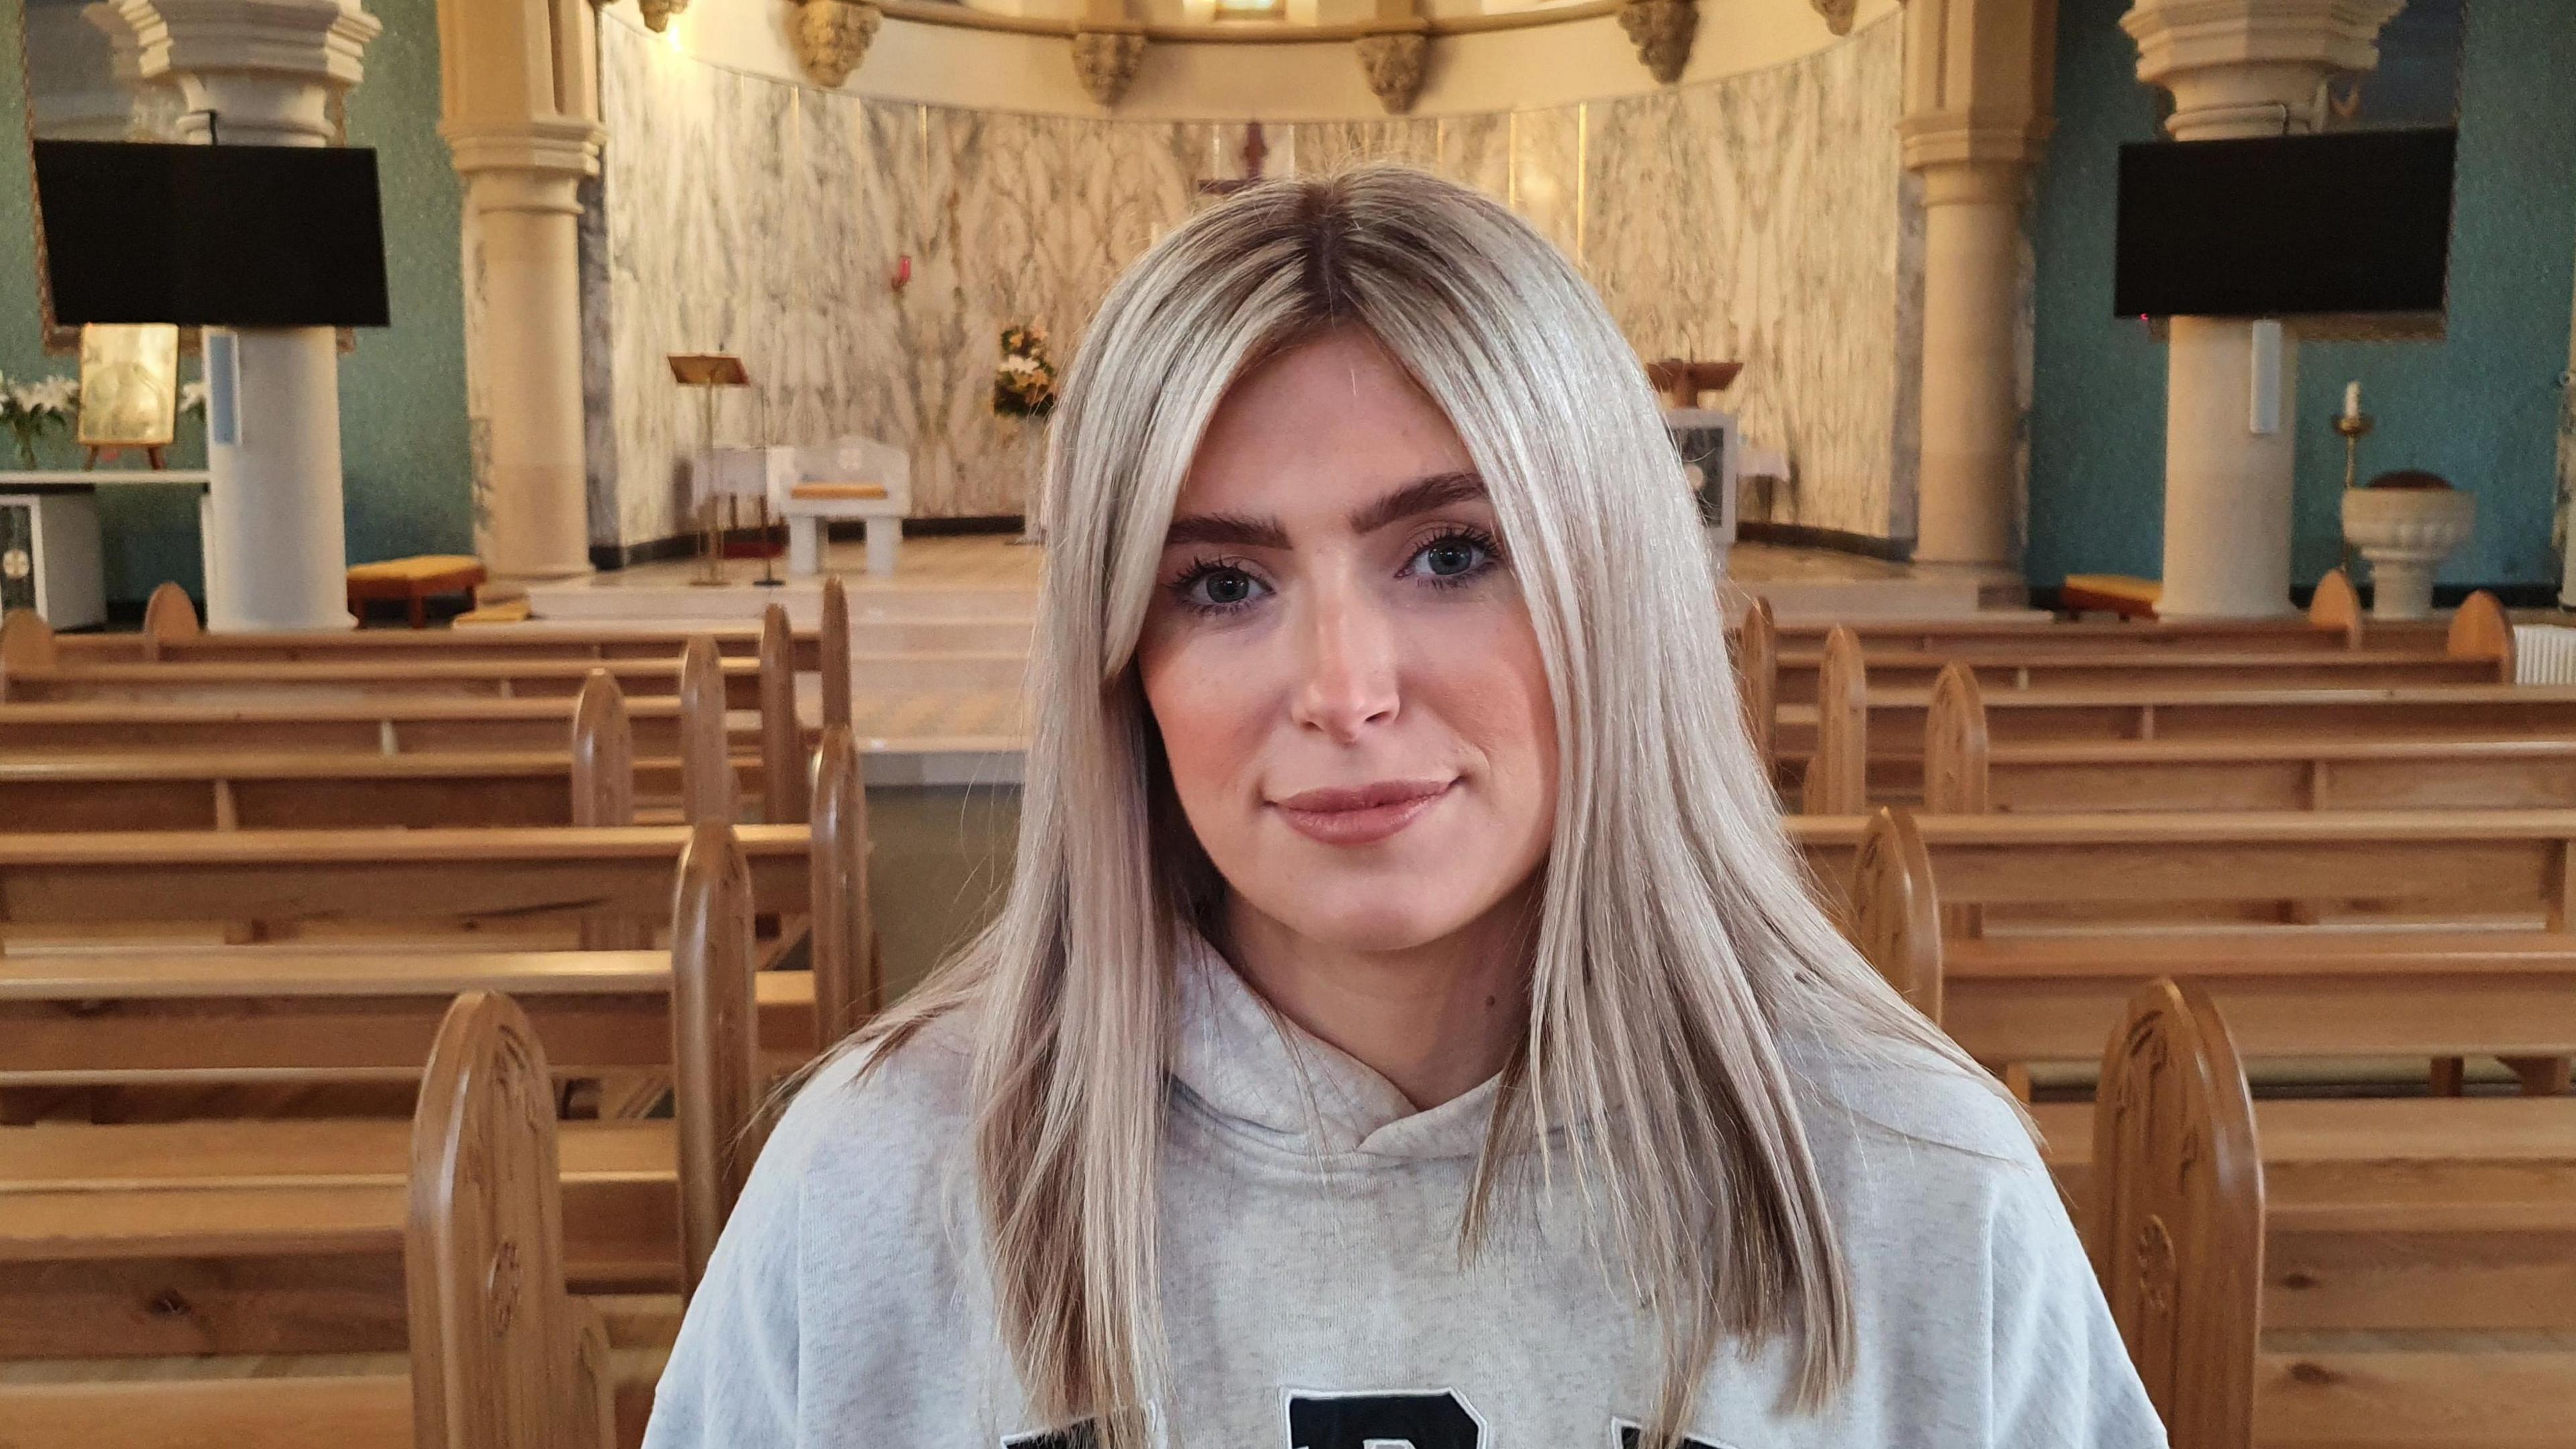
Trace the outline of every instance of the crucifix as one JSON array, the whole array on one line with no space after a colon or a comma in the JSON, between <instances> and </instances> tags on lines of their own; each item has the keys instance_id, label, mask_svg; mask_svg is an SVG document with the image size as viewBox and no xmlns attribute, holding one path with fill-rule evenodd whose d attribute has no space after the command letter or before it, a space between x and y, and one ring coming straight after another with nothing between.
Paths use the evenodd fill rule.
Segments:
<instances>
[{"instance_id":1,"label":"crucifix","mask_svg":"<svg viewBox=\"0 0 2576 1449\"><path fill-rule=\"evenodd\" d=\"M1260 122L1256 119L1248 123L1246 138L1240 154L1245 170L1241 177L1201 179L1196 185L1197 192L1203 196L1226 197L1259 183L1263 178L1263 163L1268 151Z\"/></svg>"}]
</instances>

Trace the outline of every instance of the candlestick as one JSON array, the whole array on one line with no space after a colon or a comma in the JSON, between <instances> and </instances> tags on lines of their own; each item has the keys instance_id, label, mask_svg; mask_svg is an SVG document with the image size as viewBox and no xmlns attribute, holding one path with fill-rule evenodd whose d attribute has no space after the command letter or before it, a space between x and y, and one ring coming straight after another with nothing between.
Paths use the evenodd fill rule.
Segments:
<instances>
[{"instance_id":1,"label":"candlestick","mask_svg":"<svg viewBox=\"0 0 2576 1449\"><path fill-rule=\"evenodd\" d=\"M2356 380L2347 383L2344 400L2343 416L2347 418L2356 418L2362 416L2360 402L2360 383Z\"/></svg>"},{"instance_id":2,"label":"candlestick","mask_svg":"<svg viewBox=\"0 0 2576 1449\"><path fill-rule=\"evenodd\" d=\"M2360 439L2372 431L2375 425L2373 417L2353 409L2334 419L2335 430L2345 438L2347 443L2347 462L2345 488L2350 489L2357 485L2357 450ZM2357 392L2347 391L2348 406L2357 400Z\"/></svg>"}]
</instances>

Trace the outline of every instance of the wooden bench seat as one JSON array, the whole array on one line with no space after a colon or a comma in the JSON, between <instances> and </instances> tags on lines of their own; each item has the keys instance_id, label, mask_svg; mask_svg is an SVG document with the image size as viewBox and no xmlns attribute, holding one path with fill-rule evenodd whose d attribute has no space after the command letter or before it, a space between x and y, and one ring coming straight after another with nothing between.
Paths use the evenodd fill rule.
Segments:
<instances>
[{"instance_id":1,"label":"wooden bench seat","mask_svg":"<svg viewBox=\"0 0 2576 1449\"><path fill-rule=\"evenodd\" d=\"M1931 688L1893 687L1874 678L1855 634L1842 629L1829 636L1811 702L1781 703L1776 659L1766 663L1767 640L1754 636L1739 654L1750 723L1758 741L1767 735L1777 778L1794 782L1801 807L1811 813L1855 813L1874 800L1923 798L1924 762L1961 729L1957 699L1963 692L1981 698L1985 746L2038 741L2215 739L2246 740L2406 737L2461 739L2576 737L2576 689L2469 683L2298 688L2254 669L2237 684L2188 685L2158 681L2152 660L2130 669L2104 657L2113 684L1993 688L1979 682L1980 669L1908 658L1896 668L1905 678L1931 681ZM2453 621L2451 654L2493 664L2496 679L2510 681L2511 629L2491 599L2480 609L2466 609ZM2024 685L2045 673L2045 665L2034 664L2013 674Z\"/></svg>"},{"instance_id":2,"label":"wooden bench seat","mask_svg":"<svg viewBox=\"0 0 2576 1449\"><path fill-rule=\"evenodd\" d=\"M2576 1046L2576 811L2474 811L1925 816L1889 809L1873 817L1848 887L1854 938L1886 978L1979 1059L2008 1067L2039 1061L2090 1059L2139 981L2161 975L2205 976L2265 1052L2343 1054L2405 1047L2411 1029L2441 1054L2469 1050L2474 1037L2521 1059L2535 1091L2564 1083L2564 1056Z\"/></svg>"},{"instance_id":3,"label":"wooden bench seat","mask_svg":"<svg viewBox=\"0 0 2576 1449\"><path fill-rule=\"evenodd\" d=\"M2199 981L2227 1014L2246 1050L2268 1056L2351 1055L2556 1055L2576 1052L2576 937L2565 933L2308 931L2251 927L2231 932L2087 933L1953 940L1943 943L1941 1025L1976 1057L1995 1062L2086 1061L2096 1054L2104 1028L2141 986L2161 976L2188 975Z\"/></svg>"},{"instance_id":4,"label":"wooden bench seat","mask_svg":"<svg viewBox=\"0 0 2576 1449\"><path fill-rule=\"evenodd\" d=\"M2059 645L2044 651L1964 646L1939 654L1869 652L1863 656L1872 689L1929 689L1944 667L1967 668L1988 691L2080 689L2377 688L2512 683L2497 657L2459 657L2439 650L2289 651L2204 650L2175 647L2137 649L2117 644L2086 651ZM1782 650L1778 698L1785 705L1815 703L1826 651L1820 649Z\"/></svg>"},{"instance_id":5,"label":"wooden bench seat","mask_svg":"<svg viewBox=\"0 0 2576 1449\"><path fill-rule=\"evenodd\" d=\"M394 1120L276 1119L37 1125L0 1129L0 1258L22 1263L51 1299L89 1291L87 1310L24 1315L0 1299L0 1358L154 1352L106 1310L145 1284L188 1299L192 1317L249 1319L238 1335L267 1334L301 1352L380 1347L401 1321L362 1281L398 1257L410 1166L409 1126ZM668 1120L568 1125L562 1157L574 1283L585 1288L670 1290L694 1284L748 1164L758 1092L751 871L729 825L698 825L676 867L678 883L660 995L630 999L623 1019L600 1023L609 1042L572 1041L674 1073L675 1109ZM256 1000L286 1018L267 1028L234 1032L212 1055L221 1066L328 1077L350 1066L424 1068L398 1030L339 1034L297 1028L295 1005L352 1001L359 984L318 982L307 973L302 984L323 993ZM146 1081L170 1069L174 1036L164 1015L103 1008L77 1028L101 1052L54 1040L75 1081L120 1080L113 1062L137 1057ZM380 969L390 1016L422 1015L415 977ZM0 1063L33 1082L49 1081L40 1061L23 1062L0 1034ZM295 1341L333 1301L346 1304L326 1334ZM634 983L632 957L585 987ZM302 1303L291 1285L319 1274L321 1300ZM513 1008L514 1029L541 1041L544 1025ZM48 1002L34 1004L33 1036L45 1046ZM69 1268L94 1261L122 1270L92 1276ZM217 998L238 1011L255 998ZM365 1339L370 1311L380 1338Z\"/></svg>"},{"instance_id":6,"label":"wooden bench seat","mask_svg":"<svg viewBox=\"0 0 2576 1449\"><path fill-rule=\"evenodd\" d=\"M2258 619L2190 620L2081 620L2003 616L1791 621L1775 626L1780 648L1817 647L1835 627L1849 628L1869 650L1944 655L1962 649L2005 644L2032 651L2052 649L2090 650L2115 645L2123 648L2329 652L2354 649L2442 648L2450 628L2450 620L2387 621L2368 618L2344 570L2334 569L2321 578L2305 615Z\"/></svg>"},{"instance_id":7,"label":"wooden bench seat","mask_svg":"<svg viewBox=\"0 0 2576 1449\"><path fill-rule=\"evenodd\" d=\"M417 1078L443 1014L455 995L480 989L512 995L533 1022L560 1076L577 1077L663 1064L671 962L664 950L473 952L412 944L412 949L307 949L285 944L188 951L113 951L0 955L0 1085L259 1082L281 1079L408 1080ZM806 971L760 971L754 976L760 1049L774 1061L801 1062L819 1050L813 975Z\"/></svg>"},{"instance_id":8,"label":"wooden bench seat","mask_svg":"<svg viewBox=\"0 0 2576 1449\"><path fill-rule=\"evenodd\" d=\"M617 1124L577 1134L591 1141L559 1147L542 1047L508 998L478 991L459 998L443 1019L414 1122L398 1125L398 1157L373 1140L336 1143L369 1171L390 1167L391 1188L369 1179L356 1190L399 1199L390 1246L399 1265L390 1292L365 1300L395 1306L392 1326L352 1320L331 1351L297 1357L233 1348L129 1361L151 1378L72 1359L28 1365L0 1380L0 1429L13 1449L94 1449L98 1444L331 1445L335 1449L390 1449L415 1443L450 1449L603 1449L636 1442L649 1400L649 1377L623 1382L609 1314L568 1294L561 1182L662 1168L651 1150L595 1151L614 1135L640 1142L654 1124ZM172 1221L158 1244L203 1232L177 1221L196 1200L195 1183L180 1180L124 1195ZM145 1318L203 1327L197 1308L164 1289ZM0 1303L20 1319L34 1278L0 1276ZM349 1320L352 1299L331 1303L264 1303L269 1313L301 1307ZM381 1266L387 1244L374 1233L354 1243L368 1266ZM64 1309L134 1315L105 1295ZM48 1265L75 1275L96 1265L75 1259ZM268 1160L251 1153L231 1165L254 1172ZM399 1357L366 1346L389 1336ZM193 1144L171 1143L164 1149L191 1155Z\"/></svg>"},{"instance_id":9,"label":"wooden bench seat","mask_svg":"<svg viewBox=\"0 0 2576 1449\"><path fill-rule=\"evenodd\" d=\"M2238 739L1993 741L1985 691L1965 670L1945 667L1933 690L1925 726L1922 803L1931 813L2078 813L2125 810L2409 809L2414 808L2554 808L2576 805L2576 734L2453 738L2447 736L2294 734Z\"/></svg>"},{"instance_id":10,"label":"wooden bench seat","mask_svg":"<svg viewBox=\"0 0 2576 1449\"><path fill-rule=\"evenodd\" d=\"M543 660L583 661L677 658L692 638L709 638L727 658L757 659L762 645L762 625L713 622L682 630L541 621L505 627L410 631L383 629L211 632L204 629L191 600L177 584L164 582L148 598L141 630L133 633L95 633L59 636L55 646L67 664L122 662L287 663L356 659ZM791 667L802 674L822 671L836 644L845 656L849 646L847 597L843 583L834 577L824 582L817 628L791 631Z\"/></svg>"},{"instance_id":11,"label":"wooden bench seat","mask_svg":"<svg viewBox=\"0 0 2576 1449\"><path fill-rule=\"evenodd\" d=\"M2107 1039L2099 1100L2090 1108L2040 1110L2049 1155L2083 1200L2089 1246L2116 1324L2177 1446L2443 1445L2453 1449L2519 1449L2563 1441L2576 1398L2576 1154L2576 1099L2252 1101L2225 1018L2196 985L2166 979L2136 995Z\"/></svg>"}]
</instances>

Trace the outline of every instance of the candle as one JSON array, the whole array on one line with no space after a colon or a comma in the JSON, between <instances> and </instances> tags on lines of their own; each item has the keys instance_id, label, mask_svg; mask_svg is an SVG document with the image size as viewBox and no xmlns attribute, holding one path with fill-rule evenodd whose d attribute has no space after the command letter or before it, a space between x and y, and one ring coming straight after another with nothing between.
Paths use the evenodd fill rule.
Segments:
<instances>
[{"instance_id":1,"label":"candle","mask_svg":"<svg viewBox=\"0 0 2576 1449\"><path fill-rule=\"evenodd\" d=\"M2343 415L2347 418L2357 418L2361 415L2360 394L2360 383L2356 380L2348 382L2345 390Z\"/></svg>"}]
</instances>

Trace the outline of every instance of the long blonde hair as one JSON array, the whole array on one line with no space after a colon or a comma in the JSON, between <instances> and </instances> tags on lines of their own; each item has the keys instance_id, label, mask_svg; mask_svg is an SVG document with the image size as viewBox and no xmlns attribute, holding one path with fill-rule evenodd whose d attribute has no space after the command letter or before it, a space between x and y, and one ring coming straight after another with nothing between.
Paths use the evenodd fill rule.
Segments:
<instances>
[{"instance_id":1,"label":"long blonde hair","mask_svg":"<svg viewBox=\"0 0 2576 1449\"><path fill-rule=\"evenodd\" d=\"M1560 786L1531 968L1527 1038L1505 1080L1460 1228L1464 1253L1486 1244L1508 1168L1560 1149L1664 1345L1652 1444L1686 1424L1699 1379L1725 1340L1787 1342L1798 1406L1821 1407L1850 1373L1855 1344L1850 1278L1802 1126L1783 1043L1792 1037L1874 1053L1907 1042L1967 1065L1871 973L1812 899L1741 721L1700 523L1637 358L1588 285L1528 224L1478 193L1413 169L1370 165L1323 178L1263 182L1181 225L1118 278L1083 341L1054 420L1045 484L1051 528L1031 675L1033 708L1015 877L999 919L902 1005L853 1040L895 1045L934 1016L976 1007L974 1177L1005 1339L1031 1402L1056 1423L1092 1415L1108 1449L1141 1445L1145 1412L1167 1381L1155 1226L1177 924L1208 926L1222 887L1176 809L1132 659L1170 516L1203 430L1232 380L1263 360L1335 328L1364 328L1407 369L1454 424L1485 481L1540 642L1556 712Z\"/></svg>"}]
</instances>

